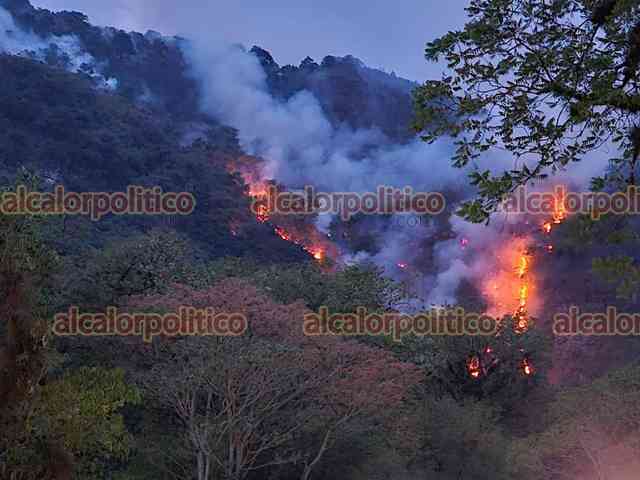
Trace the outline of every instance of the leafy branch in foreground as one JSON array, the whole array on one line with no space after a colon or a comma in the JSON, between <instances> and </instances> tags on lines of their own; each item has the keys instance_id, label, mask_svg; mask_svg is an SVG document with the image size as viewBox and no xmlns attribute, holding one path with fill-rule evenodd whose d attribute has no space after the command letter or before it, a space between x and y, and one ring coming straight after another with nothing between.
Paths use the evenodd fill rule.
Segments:
<instances>
[{"instance_id":1,"label":"leafy branch in foreground","mask_svg":"<svg viewBox=\"0 0 640 480\"><path fill-rule=\"evenodd\" d=\"M622 158L612 159L612 163L625 172L627 183L635 183L636 160L640 149L640 131L637 127L640 99L639 83L636 74L640 57L640 6L633 0L552 0L472 0L467 9L468 21L462 30L452 31L428 44L425 53L428 61L445 60L449 71L438 81L428 81L414 92L416 112L414 127L428 143L448 134L454 137L456 149L452 162L458 169L469 165L489 149L501 149L514 156L514 168L499 174L488 171L476 171L471 174L471 183L478 188L478 197L464 205L459 214L474 222L488 221L490 215L506 197L518 187L558 171L606 143L611 143L620 149Z\"/></svg>"}]
</instances>

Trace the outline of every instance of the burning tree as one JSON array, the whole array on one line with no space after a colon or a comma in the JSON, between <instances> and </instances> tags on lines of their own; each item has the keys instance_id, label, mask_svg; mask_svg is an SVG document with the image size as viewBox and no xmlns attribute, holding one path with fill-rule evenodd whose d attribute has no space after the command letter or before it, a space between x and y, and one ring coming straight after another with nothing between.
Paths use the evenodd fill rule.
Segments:
<instances>
[{"instance_id":1,"label":"burning tree","mask_svg":"<svg viewBox=\"0 0 640 480\"><path fill-rule=\"evenodd\" d=\"M437 394L450 396L459 401L469 398L474 398L479 400L492 399L499 403L515 404L537 385L544 381L544 372L547 368L550 343L545 333L533 327L525 333L516 333L518 320L513 317L505 317L503 321L505 325L501 332L495 337L449 336L407 339L412 358L418 359L426 370L427 380Z\"/></svg>"}]
</instances>

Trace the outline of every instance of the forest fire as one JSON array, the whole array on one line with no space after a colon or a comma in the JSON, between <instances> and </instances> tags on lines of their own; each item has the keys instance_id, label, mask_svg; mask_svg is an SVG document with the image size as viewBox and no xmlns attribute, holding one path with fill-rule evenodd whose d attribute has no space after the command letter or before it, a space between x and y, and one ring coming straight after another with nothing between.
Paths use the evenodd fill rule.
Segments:
<instances>
[{"instance_id":1,"label":"forest fire","mask_svg":"<svg viewBox=\"0 0 640 480\"><path fill-rule=\"evenodd\" d=\"M491 279L485 284L484 292L489 301L488 314L497 318L501 318L510 311L514 322L514 331L518 334L525 334L530 329L530 312L538 308L538 300L535 296L535 282L531 270L532 254L538 250L554 253L554 245L547 243L540 246L536 240L535 232L520 232L518 236L510 237L494 256L494 266ZM555 197L553 205L553 211L548 219L543 222L541 230L545 235L549 235L555 227L565 221L568 216L565 204L565 186L555 187ZM489 348L480 356L476 355L467 362L467 368L469 375L473 378L480 378L482 371L480 367L484 359L490 352ZM526 357L521 361L520 368L525 377L535 375L535 369L530 359Z\"/></svg>"},{"instance_id":2,"label":"forest fire","mask_svg":"<svg viewBox=\"0 0 640 480\"><path fill-rule=\"evenodd\" d=\"M309 223L306 218L300 219L288 218L278 218L269 211L268 202L268 193L273 184L264 180L260 166L261 160L250 156L243 156L229 163L226 168L233 173L239 173L248 187L247 195L255 202L253 208L256 219L261 223L269 223L273 225L274 231L281 239L298 245L320 263L324 263L327 258L336 258L338 254L336 246L325 236L318 231L313 224Z\"/></svg>"},{"instance_id":3,"label":"forest fire","mask_svg":"<svg viewBox=\"0 0 640 480\"><path fill-rule=\"evenodd\" d=\"M491 280L485 285L484 292L487 296L489 301L488 314L499 318L510 311L514 316L519 329L526 330L528 314L539 305L535 296L535 282L532 275L530 265L533 253L537 250L542 250L553 254L554 246L548 243L541 245L536 241L534 232L521 232L517 235L509 238L494 256L494 267ZM565 186L555 187L555 199L553 205L553 211L548 219L542 223L542 232L549 235L554 227L563 222L568 217L565 205ZM514 267L516 279L513 272Z\"/></svg>"},{"instance_id":4,"label":"forest fire","mask_svg":"<svg viewBox=\"0 0 640 480\"><path fill-rule=\"evenodd\" d=\"M530 376L534 374L535 372L534 368L530 361L526 356L522 361L521 363L521 367L523 372L526 376Z\"/></svg>"},{"instance_id":5,"label":"forest fire","mask_svg":"<svg viewBox=\"0 0 640 480\"><path fill-rule=\"evenodd\" d=\"M519 297L519 304L517 309L514 313L516 331L519 333L523 333L528 330L529 326L527 307L529 288L526 277L529 269L529 261L525 253L522 253L520 257L518 269L518 274L520 282Z\"/></svg>"},{"instance_id":6,"label":"forest fire","mask_svg":"<svg viewBox=\"0 0 640 480\"><path fill-rule=\"evenodd\" d=\"M482 372L480 359L476 354L468 360L467 365L468 370L471 377L476 379L480 377Z\"/></svg>"},{"instance_id":7,"label":"forest fire","mask_svg":"<svg viewBox=\"0 0 640 480\"><path fill-rule=\"evenodd\" d=\"M567 217L567 213L565 205L565 198L566 198L564 186L560 186L556 188L556 194L554 202L554 210L552 214L552 218L544 222L542 226L542 229L545 234L550 234L552 230L554 225L558 225L562 223Z\"/></svg>"},{"instance_id":8,"label":"forest fire","mask_svg":"<svg viewBox=\"0 0 640 480\"><path fill-rule=\"evenodd\" d=\"M487 313L496 318L501 318L508 313L515 317L522 331L527 329L528 312L537 302L531 297L535 290L535 283L532 278L530 267L531 260L529 250L530 241L522 237L511 237L494 257L495 263L490 280L485 284L483 291L489 302Z\"/></svg>"}]
</instances>

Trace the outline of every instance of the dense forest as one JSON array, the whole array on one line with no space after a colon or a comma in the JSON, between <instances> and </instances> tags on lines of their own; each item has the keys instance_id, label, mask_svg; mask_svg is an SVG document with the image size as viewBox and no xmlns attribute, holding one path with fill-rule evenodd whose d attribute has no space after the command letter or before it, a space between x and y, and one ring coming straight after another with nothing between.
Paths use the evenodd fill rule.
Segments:
<instances>
[{"instance_id":1,"label":"dense forest","mask_svg":"<svg viewBox=\"0 0 640 480\"><path fill-rule=\"evenodd\" d=\"M252 480L256 479L635 480L640 477L640 333L558 336L553 315L579 308L584 312L638 312L640 226L632 212L592 215L555 209L550 218L533 215L504 221L501 203L523 185L580 187L584 176L576 166L606 148L611 158L587 181L590 192L613 194L636 185L640 132L640 6L634 0L471 0L466 25L426 44L426 60L446 60L442 79L418 84L367 66L354 57L305 58L299 66L280 66L264 48L241 49L230 54L259 88L243 91L242 101L260 104L243 117L218 94L226 74L205 78L187 39L92 26L82 13L39 10L24 0L0 0L0 202L22 192L53 195L60 185L68 192L125 192L130 185L191 194L196 203L188 215L107 214L97 221L86 215L17 213L0 208L0 480ZM322 185L349 177L393 178L396 172L441 189L448 206L435 216L423 215L409 231L392 214L356 215L348 220L256 211L263 188L297 189L310 174ZM430 315L458 309L490 315L500 325L492 335L355 334L348 329L349 315ZM118 311L129 319L167 317L187 308L208 314L232 314L245 323L233 335L156 330L154 335L84 331L83 315ZM405 153L447 139L453 181L426 162L415 167ZM324 310L342 315L332 335L311 335L302 327ZM483 155L497 151L518 160L513 168L482 167ZM277 138L279 123L299 143L268 144L264 137L248 135L252 126ZM314 164L318 138L334 141ZM300 122L300 134L290 131L289 115ZM272 156L285 151L271 177ZM452 290L436 305L433 293ZM342 167L333 178L323 174L332 166ZM257 127L246 122L258 111ZM317 131L302 124L317 120Z\"/></svg>"}]
</instances>

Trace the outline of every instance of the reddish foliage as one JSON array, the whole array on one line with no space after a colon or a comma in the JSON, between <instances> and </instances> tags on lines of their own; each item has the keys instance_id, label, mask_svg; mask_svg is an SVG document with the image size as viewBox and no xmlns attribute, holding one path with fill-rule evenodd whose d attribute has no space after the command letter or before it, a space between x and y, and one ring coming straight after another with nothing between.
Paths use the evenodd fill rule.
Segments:
<instances>
[{"instance_id":1,"label":"reddish foliage","mask_svg":"<svg viewBox=\"0 0 640 480\"><path fill-rule=\"evenodd\" d=\"M340 337L327 336L321 337L308 337L303 334L303 319L305 314L310 312L301 301L288 305L278 304L243 279L227 279L205 290L197 291L183 285L175 285L169 294L132 298L128 306L135 309L162 308L175 312L180 306L192 306L196 308L212 308L215 312L240 313L248 318L250 335L301 348L305 361L305 368L311 376L328 379L316 400L328 410L330 416L342 417L364 412L371 413L391 408L400 403L411 387L420 381L421 374L415 365L399 361L391 352Z\"/></svg>"}]
</instances>

